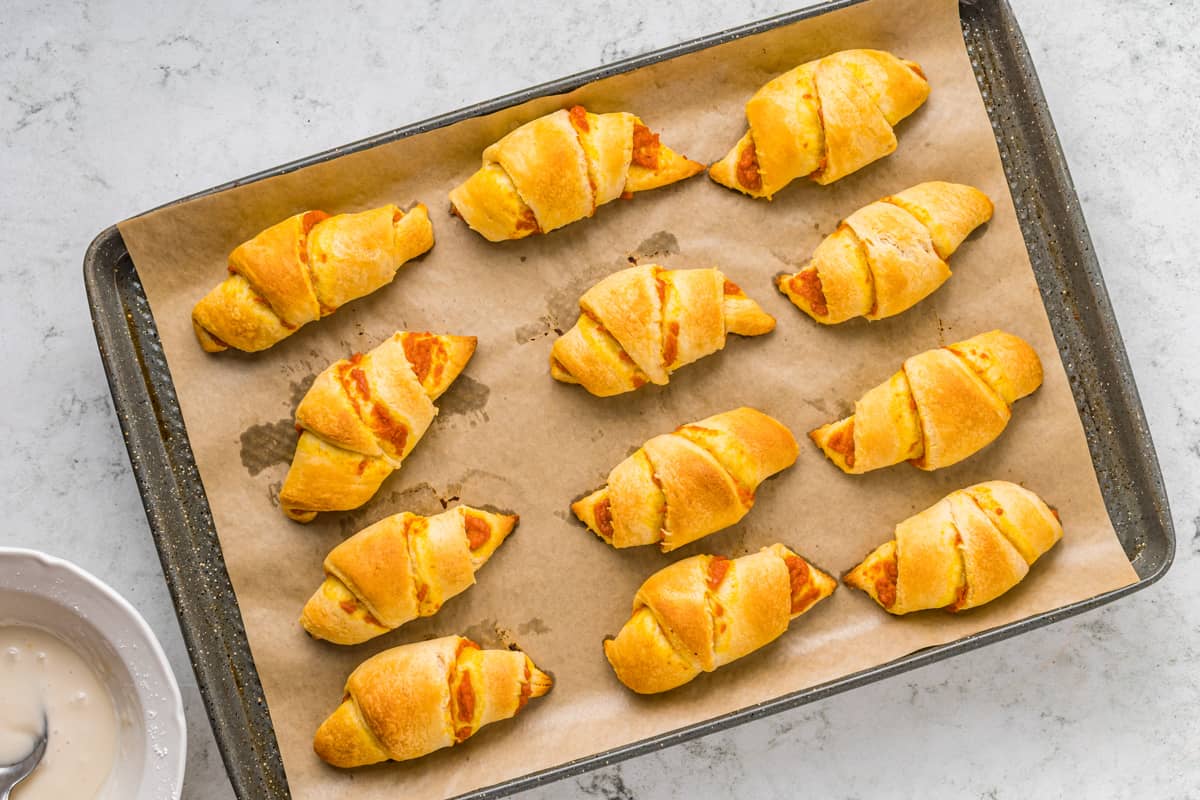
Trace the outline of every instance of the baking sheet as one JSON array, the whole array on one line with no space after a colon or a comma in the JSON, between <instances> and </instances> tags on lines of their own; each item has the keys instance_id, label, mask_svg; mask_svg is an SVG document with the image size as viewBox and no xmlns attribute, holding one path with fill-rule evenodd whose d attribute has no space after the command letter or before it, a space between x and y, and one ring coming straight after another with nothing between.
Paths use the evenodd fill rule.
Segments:
<instances>
[{"instance_id":1,"label":"baking sheet","mask_svg":"<svg viewBox=\"0 0 1200 800\"><path fill-rule=\"evenodd\" d=\"M1107 519L1080 425L1018 229L991 130L962 42L956 5L949 0L875 1L595 83L565 97L549 98L153 213L120 225L151 302L273 718L292 792L299 799L354 790L357 797L454 795L667 731L1130 583L1136 579ZM797 182L770 204L753 202L702 177L601 208L594 219L517 243L490 245L446 214L445 193L476 168L482 148L519 123L571 102L637 113L672 146L702 161L718 159L745 129L740 107L760 83L803 60L856 45L888 49L921 63L934 87L929 103L898 127L898 153L828 188ZM742 524L665 557L652 550L613 551L571 520L568 502L603 482L609 468L649 436L736 405L756 405L802 433L843 414L863 391L891 374L908 354L1000 326L1030 339L1047 366L1046 385L1015 408L1013 422L998 442L963 464L930 475L905 466L864 476L843 476L805 441L797 466L761 487L756 507ZM601 654L600 640L620 629L637 585L659 566L701 551L738 555L774 541L785 542L838 575L889 535L894 523L961 486L990 477L1021 481L1061 509L1068 534L1019 587L988 607L957 616L935 614L892 620L862 595L843 588L772 646L666 696L633 698L616 682ZM290 414L314 374L337 358L372 346L399 327L479 335L480 351L440 404L443 413L403 467L366 508L301 526L288 522L272 504L295 443ZM430 254L404 268L393 285L311 326L264 354L205 356L192 338L189 315L193 302L220 278L229 249L271 223L307 207L339 211L420 200L431 206L438 243ZM559 680L555 690L513 721L487 727L465 745L413 762L344 773L328 768L311 754L311 732L339 700L343 678L359 661L385 647L447 633L466 633L486 645L518 644ZM602 400L548 379L546 360L555 332L573 325L580 292L632 258L681 267L718 265L781 322L769 337L731 340L725 351L676 372L669 386ZM480 583L437 615L358 648L309 641L294 620L320 578L320 559L343 536L400 509L432 514L455 500L517 509L523 524L478 576ZM973 183L996 200L997 217L950 260L956 277L917 308L890 320L821 329L796 310L770 285L773 274L802 262L838 219L879 197L929 178Z\"/></svg>"}]
</instances>

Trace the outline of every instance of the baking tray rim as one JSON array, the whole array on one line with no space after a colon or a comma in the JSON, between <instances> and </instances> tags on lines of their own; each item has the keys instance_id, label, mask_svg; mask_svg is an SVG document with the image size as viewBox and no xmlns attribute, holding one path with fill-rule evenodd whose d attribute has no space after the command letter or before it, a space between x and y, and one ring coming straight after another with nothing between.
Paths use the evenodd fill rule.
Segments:
<instances>
[{"instance_id":1,"label":"baking tray rim","mask_svg":"<svg viewBox=\"0 0 1200 800\"><path fill-rule=\"evenodd\" d=\"M1077 214L1076 229L1092 258L1079 268L1094 273L1095 312L1112 326L1111 339L1125 391L1124 406L1135 412L1133 423L1145 431L1142 475L1149 480L1166 549L1162 562L1153 571L1127 586L930 648L681 728L462 794L458 798L494 798L553 782L781 712L991 644L1088 611L1145 588L1161 579L1173 564L1176 544L1165 488L1125 350L1082 216ZM283 174L392 141L444 127L464 119L485 115L538 97L566 93L585 84L857 4L865 0L832 0L691 40L523 89L295 160L164 203L152 211ZM122 387L107 354L114 334L98 318L100 285L124 258L132 261L115 224L96 235L84 258L84 277L105 372L161 560L168 561L150 512L161 501L152 495L144 470L164 469L174 474L169 454L166 461L146 466L133 457L134 441L125 415L139 399L153 404L158 398L143 364L141 368L144 383ZM1043 110L1046 127L1041 133L1072 201L1077 198L1033 65L1007 0L960 0L960 7L994 6L1009 25L1010 46L1025 68L1032 105ZM246 787L236 780L226 734L216 726L208 683L197 674L198 683L224 761L239 798L248 796ZM247 649L250 673L241 683L262 696L257 670ZM240 610L222 559L220 592L226 593L240 616ZM198 667L192 652L195 622L180 620L194 669ZM183 453L192 465L190 445L184 432ZM272 729L273 758L281 764ZM170 401L179 412L172 381ZM164 574L173 594L176 588L165 568ZM157 342L157 332L152 323L149 332Z\"/></svg>"}]
</instances>

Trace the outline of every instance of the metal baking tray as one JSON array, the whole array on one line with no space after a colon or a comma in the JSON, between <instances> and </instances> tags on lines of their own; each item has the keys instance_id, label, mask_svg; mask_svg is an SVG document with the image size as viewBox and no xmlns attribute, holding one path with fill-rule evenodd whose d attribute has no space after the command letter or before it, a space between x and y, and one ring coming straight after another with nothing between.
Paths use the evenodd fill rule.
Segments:
<instances>
[{"instance_id":1,"label":"metal baking tray","mask_svg":"<svg viewBox=\"0 0 1200 800\"><path fill-rule=\"evenodd\" d=\"M462 797L494 798L574 775L788 709L1020 634L1096 607L1143 588L1163 576L1174 558L1175 538L1163 481L1136 387L1076 194L1027 49L1007 0L960 0L963 36L995 133L1031 261L1068 375L1110 517L1139 581L1096 597L907 656L711 720L476 791ZM239 799L291 797L271 722L204 491L193 458L172 381L136 269L115 226L98 235L84 258L84 277L100 353L147 516L208 714L235 792ZM518 104L543 95L564 93L586 83L861 2L857 0L833 0L521 91L218 186L191 197L213 193Z\"/></svg>"}]
</instances>

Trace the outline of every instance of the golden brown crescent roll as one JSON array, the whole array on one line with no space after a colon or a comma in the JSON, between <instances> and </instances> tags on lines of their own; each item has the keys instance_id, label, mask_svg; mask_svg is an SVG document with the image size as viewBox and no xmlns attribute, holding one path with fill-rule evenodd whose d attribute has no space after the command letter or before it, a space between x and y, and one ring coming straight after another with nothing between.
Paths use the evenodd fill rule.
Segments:
<instances>
[{"instance_id":1,"label":"golden brown crescent roll","mask_svg":"<svg viewBox=\"0 0 1200 800\"><path fill-rule=\"evenodd\" d=\"M460 505L430 518L404 512L384 518L341 543L324 560L325 580L305 605L300 622L312 636L340 644L359 644L415 619L435 614L445 602L475 584L475 572L484 565L517 524L518 516L498 514Z\"/></svg>"},{"instance_id":2,"label":"golden brown crescent roll","mask_svg":"<svg viewBox=\"0 0 1200 800\"><path fill-rule=\"evenodd\" d=\"M548 232L592 215L597 207L620 197L629 198L634 193L671 184L701 172L705 167L671 150L634 115L622 112L598 114L588 113L581 105L559 110L518 127L483 151L483 167L450 192L451 210L488 241L503 241Z\"/></svg>"},{"instance_id":3,"label":"golden brown crescent roll","mask_svg":"<svg viewBox=\"0 0 1200 800\"><path fill-rule=\"evenodd\" d=\"M928 509L901 522L895 529L895 538L880 546L842 579L849 586L863 590L890 613L900 615L927 609L965 610L989 602L1018 584L1029 571L1029 567L1061 538L1063 531L1056 513L1035 493L1007 481L988 481L952 493Z\"/></svg>"},{"instance_id":4,"label":"golden brown crescent roll","mask_svg":"<svg viewBox=\"0 0 1200 800\"><path fill-rule=\"evenodd\" d=\"M745 109L749 130L725 157L712 165L708 173L716 182L754 197L769 198L796 178L807 177L825 186L893 152L898 144L892 127L919 108L929 95L929 86L918 64L882 51L858 49L838 52L801 65L763 85L747 103Z\"/></svg>"},{"instance_id":5,"label":"golden brown crescent roll","mask_svg":"<svg viewBox=\"0 0 1200 800\"><path fill-rule=\"evenodd\" d=\"M227 278L197 303L192 314L194 331L204 351L219 352L231 347L250 352L264 350L292 334L301 326L331 314L344 304L373 292L390 282L402 264L433 247L433 230L426 208L420 203L406 213L393 204L358 213L331 216L322 211L308 211L288 218L240 245L229 255Z\"/></svg>"},{"instance_id":6,"label":"golden brown crescent roll","mask_svg":"<svg viewBox=\"0 0 1200 800\"><path fill-rule=\"evenodd\" d=\"M856 402L854 415L811 431L809 436L842 471L856 475L906 461L923 470L933 470L955 464L985 447L999 436L1011 417L1011 404L1035 391L1043 381L1042 365L1036 353L1024 339L997 329L951 345L921 353L906 360L901 370L883 383L870 390Z\"/></svg>"},{"instance_id":7,"label":"golden brown crescent roll","mask_svg":"<svg viewBox=\"0 0 1200 800\"><path fill-rule=\"evenodd\" d=\"M902 313L935 291L951 274L946 260L975 228L990 220L994 209L988 196L971 186L942 182L925 182L857 210L817 247L810 263L795 274L778 276L776 285L794 304L818 322L833 325L861 315L872 321Z\"/></svg>"},{"instance_id":8,"label":"golden brown crescent roll","mask_svg":"<svg viewBox=\"0 0 1200 800\"><path fill-rule=\"evenodd\" d=\"M703 672L712 671L770 643L786 631L791 621L834 592L837 581L779 543L754 553L731 560L720 556L700 555L681 560L655 573L642 585L635 596L632 615L615 638L604 642L604 651L619 680L631 690L644 694L663 692L685 684Z\"/></svg>"},{"instance_id":9,"label":"golden brown crescent roll","mask_svg":"<svg viewBox=\"0 0 1200 800\"><path fill-rule=\"evenodd\" d=\"M297 408L296 421L300 436L293 461L280 493L280 508L292 519L308 523L321 511L354 509L367 502L419 441L438 412L433 403L459 375L476 348L475 337L406 332L398 332L368 352L337 361L317 377Z\"/></svg>"},{"instance_id":10,"label":"golden brown crescent roll","mask_svg":"<svg viewBox=\"0 0 1200 800\"><path fill-rule=\"evenodd\" d=\"M575 515L600 537L617 548L657 543L665 553L738 522L753 506L756 489L763 480L791 466L798 456L798 446L787 426L753 408L742 407L684 425L672 433L654 437L610 471L607 485L571 505Z\"/></svg>"},{"instance_id":11,"label":"golden brown crescent roll","mask_svg":"<svg viewBox=\"0 0 1200 800\"><path fill-rule=\"evenodd\" d=\"M315 754L333 766L349 768L391 760L408 760L463 742L486 724L516 716L530 698L545 695L552 686L552 678L539 670L523 652L510 650L484 650L465 637L449 636L388 649L363 662L347 679L343 703L319 726L314 739Z\"/></svg>"},{"instance_id":12,"label":"golden brown crescent roll","mask_svg":"<svg viewBox=\"0 0 1200 800\"><path fill-rule=\"evenodd\" d=\"M652 264L628 268L609 275L587 291L580 299L581 315L576 324L553 344L550 361L552 378L563 382L581 384L590 394L606 397L634 390L649 382L665 386L672 371L724 348L728 332L751 337L773 331L776 322L717 268L670 270Z\"/></svg>"}]
</instances>

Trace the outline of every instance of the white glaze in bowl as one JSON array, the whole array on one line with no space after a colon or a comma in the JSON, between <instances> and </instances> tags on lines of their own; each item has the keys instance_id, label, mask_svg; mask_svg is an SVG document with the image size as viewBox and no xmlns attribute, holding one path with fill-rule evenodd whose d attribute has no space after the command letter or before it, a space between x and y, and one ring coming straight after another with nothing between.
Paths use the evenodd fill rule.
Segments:
<instances>
[{"instance_id":1,"label":"white glaze in bowl","mask_svg":"<svg viewBox=\"0 0 1200 800\"><path fill-rule=\"evenodd\" d=\"M100 580L71 563L33 550L0 547L0 625L16 624L42 628L68 643L91 665L111 694L118 718L117 758L103 797L137 800L177 800L181 794L186 754L186 725L178 685L158 641L142 617L128 602Z\"/></svg>"}]
</instances>

